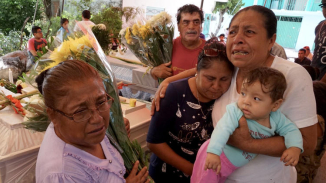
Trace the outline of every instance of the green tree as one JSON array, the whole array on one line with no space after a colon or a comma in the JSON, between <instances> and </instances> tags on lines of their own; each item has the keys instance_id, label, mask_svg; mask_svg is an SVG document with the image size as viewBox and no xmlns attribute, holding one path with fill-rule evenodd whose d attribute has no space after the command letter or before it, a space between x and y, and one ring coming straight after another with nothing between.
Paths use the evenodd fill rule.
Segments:
<instances>
[{"instance_id":1,"label":"green tree","mask_svg":"<svg viewBox=\"0 0 326 183\"><path fill-rule=\"evenodd\" d=\"M32 17L28 20L31 22L33 18L37 0L0 0L1 13L0 14L0 30L6 34L7 34L12 30L20 30L22 27L24 22L27 17ZM39 1L38 8L35 19L40 19L41 17L41 12L40 8L42 5L42 1Z\"/></svg>"},{"instance_id":2,"label":"green tree","mask_svg":"<svg viewBox=\"0 0 326 183\"><path fill-rule=\"evenodd\" d=\"M219 15L219 21L218 26L214 34L212 35L217 36L218 33L221 27L221 25L223 21L223 17L225 13L230 14L228 15L233 15L237 13L244 4L242 1L243 0L228 0L228 2L216 2L215 9L214 7L213 13L217 14L218 11Z\"/></svg>"},{"instance_id":3,"label":"green tree","mask_svg":"<svg viewBox=\"0 0 326 183\"><path fill-rule=\"evenodd\" d=\"M118 38L118 35L122 27L122 22L121 18L122 16L122 12L120 8L114 7L109 7L111 8L106 8L101 11L97 14L93 15L92 19L91 20L96 24L100 24L100 23L104 24L109 32L111 38L112 37Z\"/></svg>"},{"instance_id":4,"label":"green tree","mask_svg":"<svg viewBox=\"0 0 326 183\"><path fill-rule=\"evenodd\" d=\"M63 15L72 19L73 20L81 20L82 17L81 16L83 10L88 10L94 15L99 13L104 9L114 6L115 7L121 7L121 1L119 4L119 1L107 0L65 0L65 3Z\"/></svg>"}]
</instances>

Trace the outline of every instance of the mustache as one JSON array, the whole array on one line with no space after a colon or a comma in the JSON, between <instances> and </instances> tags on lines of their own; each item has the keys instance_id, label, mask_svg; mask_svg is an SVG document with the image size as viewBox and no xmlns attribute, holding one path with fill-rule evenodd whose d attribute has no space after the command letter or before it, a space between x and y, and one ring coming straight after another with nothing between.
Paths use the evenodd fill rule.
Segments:
<instances>
[{"instance_id":1,"label":"mustache","mask_svg":"<svg viewBox=\"0 0 326 183\"><path fill-rule=\"evenodd\" d=\"M197 31L191 30L193 31L187 31L186 34L197 34Z\"/></svg>"}]
</instances>

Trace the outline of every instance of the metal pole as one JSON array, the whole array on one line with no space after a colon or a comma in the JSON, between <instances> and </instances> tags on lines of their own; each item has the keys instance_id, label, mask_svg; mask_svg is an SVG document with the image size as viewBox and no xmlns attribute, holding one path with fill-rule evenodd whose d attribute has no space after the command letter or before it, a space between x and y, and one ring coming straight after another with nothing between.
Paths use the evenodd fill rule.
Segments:
<instances>
[{"instance_id":1,"label":"metal pole","mask_svg":"<svg viewBox=\"0 0 326 183\"><path fill-rule=\"evenodd\" d=\"M33 19L32 24L33 26L34 24L34 23L36 15L38 5L38 1L40 0L37 0L36 5L36 6Z\"/></svg>"},{"instance_id":2,"label":"metal pole","mask_svg":"<svg viewBox=\"0 0 326 183\"><path fill-rule=\"evenodd\" d=\"M62 6L61 15L63 13L64 7L64 2L66 1L63 0L62 2Z\"/></svg>"},{"instance_id":3,"label":"metal pole","mask_svg":"<svg viewBox=\"0 0 326 183\"><path fill-rule=\"evenodd\" d=\"M203 7L204 0L201 0L201 6L200 8L202 11Z\"/></svg>"}]
</instances>

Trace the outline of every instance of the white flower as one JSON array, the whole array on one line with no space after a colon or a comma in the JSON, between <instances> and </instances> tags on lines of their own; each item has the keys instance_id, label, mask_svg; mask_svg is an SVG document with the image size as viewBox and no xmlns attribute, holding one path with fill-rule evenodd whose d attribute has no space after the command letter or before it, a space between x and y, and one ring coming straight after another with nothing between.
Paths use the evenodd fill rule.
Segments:
<instances>
[{"instance_id":1,"label":"white flower","mask_svg":"<svg viewBox=\"0 0 326 183\"><path fill-rule=\"evenodd\" d=\"M17 80L16 85L17 87L18 85L24 83L20 80Z\"/></svg>"},{"instance_id":2,"label":"white flower","mask_svg":"<svg viewBox=\"0 0 326 183\"><path fill-rule=\"evenodd\" d=\"M27 84L25 83L21 83L21 86L24 88L28 87L27 86Z\"/></svg>"},{"instance_id":3,"label":"white flower","mask_svg":"<svg viewBox=\"0 0 326 183\"><path fill-rule=\"evenodd\" d=\"M148 21L147 20L147 24L148 24L152 27L158 27L156 26L161 25L170 24L172 19L171 15L170 15L166 12L164 11L154 16Z\"/></svg>"},{"instance_id":4,"label":"white flower","mask_svg":"<svg viewBox=\"0 0 326 183\"><path fill-rule=\"evenodd\" d=\"M97 24L97 27L101 30L106 30L106 26L103 24Z\"/></svg>"},{"instance_id":5,"label":"white flower","mask_svg":"<svg viewBox=\"0 0 326 183\"><path fill-rule=\"evenodd\" d=\"M120 55L124 55L125 51L124 53L124 49L123 51L118 45L118 53L119 51Z\"/></svg>"},{"instance_id":6,"label":"white flower","mask_svg":"<svg viewBox=\"0 0 326 183\"><path fill-rule=\"evenodd\" d=\"M119 35L124 36L126 31L126 29L121 29L119 33Z\"/></svg>"},{"instance_id":7,"label":"white flower","mask_svg":"<svg viewBox=\"0 0 326 183\"><path fill-rule=\"evenodd\" d=\"M24 121L28 121L28 118L30 118L38 116L38 114L37 113L33 113L27 110L24 110L25 114L25 117L28 117L25 119L24 117Z\"/></svg>"},{"instance_id":8,"label":"white flower","mask_svg":"<svg viewBox=\"0 0 326 183\"><path fill-rule=\"evenodd\" d=\"M38 95L34 95L29 98L29 102L34 103L32 102L36 103L41 99Z\"/></svg>"}]
</instances>

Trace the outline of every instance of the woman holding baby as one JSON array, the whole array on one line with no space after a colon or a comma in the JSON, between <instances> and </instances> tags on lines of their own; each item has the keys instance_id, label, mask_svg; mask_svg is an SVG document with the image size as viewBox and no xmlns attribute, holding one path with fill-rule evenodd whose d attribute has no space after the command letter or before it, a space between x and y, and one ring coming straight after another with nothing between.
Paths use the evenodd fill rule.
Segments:
<instances>
[{"instance_id":1,"label":"woman holding baby","mask_svg":"<svg viewBox=\"0 0 326 183\"><path fill-rule=\"evenodd\" d=\"M237 101L240 96L241 89L245 75L249 72L259 67L269 67L280 71L285 77L287 84L287 88L284 93L284 100L279 110L293 123L298 127L302 135L304 152L301 154L306 155L312 154L316 145L316 125L317 121L316 108L316 104L313 91L311 78L304 68L298 65L280 58L271 55L270 51L276 40L276 34L277 20L273 11L262 6L250 6L239 11L233 18L230 23L229 30L229 34L226 45L226 52L229 59L235 67L235 72L232 79L230 87L219 99L215 101L212 116L214 127L222 117L226 111L226 106ZM296 169L292 166L284 166L284 162L280 161L280 157L286 149L284 138L280 136L276 136L263 139L254 139L250 136L247 122L243 117L239 121L239 128L237 128L228 140L228 144L240 149L246 152L260 154L244 166L237 169L229 176L225 182L296 182ZM167 79L161 84L154 101L153 107L159 110L159 98L164 96L166 86L172 81L196 74L194 70L190 70Z\"/></svg>"}]
</instances>

